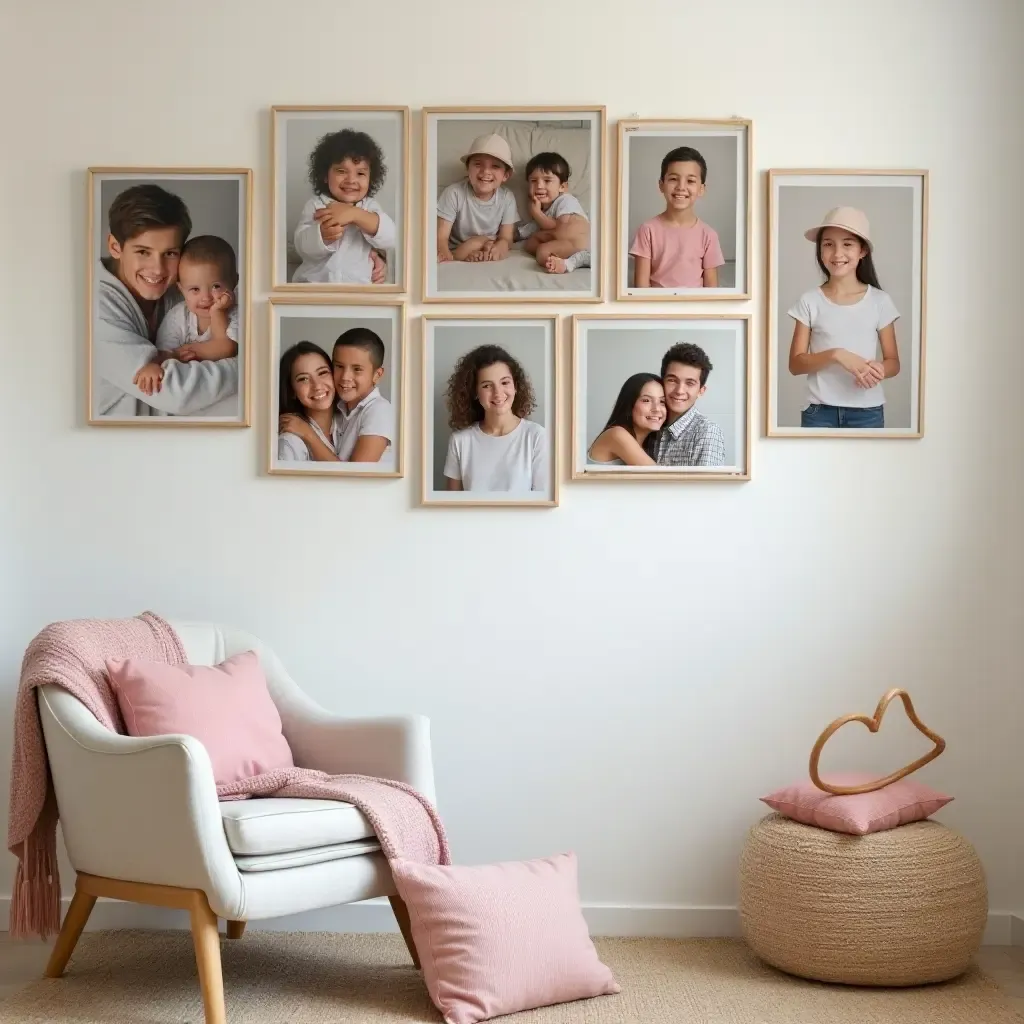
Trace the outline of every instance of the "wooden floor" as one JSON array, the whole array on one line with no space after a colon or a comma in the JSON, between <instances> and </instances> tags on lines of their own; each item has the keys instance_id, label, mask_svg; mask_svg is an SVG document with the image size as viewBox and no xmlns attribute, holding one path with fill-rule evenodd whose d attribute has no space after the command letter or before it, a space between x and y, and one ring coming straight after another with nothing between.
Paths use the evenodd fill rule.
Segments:
<instances>
[{"instance_id":1,"label":"wooden floor","mask_svg":"<svg viewBox=\"0 0 1024 1024\"><path fill-rule=\"evenodd\" d=\"M51 943L11 940L6 932L0 932L0 1001L12 994L20 987L42 976ZM1004 989L1018 1013L1024 1016L1024 947L992 947L983 947L978 956L979 965Z\"/></svg>"}]
</instances>

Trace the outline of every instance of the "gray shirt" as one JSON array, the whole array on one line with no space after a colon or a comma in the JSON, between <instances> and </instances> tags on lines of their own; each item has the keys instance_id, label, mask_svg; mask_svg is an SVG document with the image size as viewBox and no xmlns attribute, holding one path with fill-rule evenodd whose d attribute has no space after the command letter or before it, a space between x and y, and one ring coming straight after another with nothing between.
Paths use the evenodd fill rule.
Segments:
<instances>
[{"instance_id":1,"label":"gray shirt","mask_svg":"<svg viewBox=\"0 0 1024 1024\"><path fill-rule=\"evenodd\" d=\"M499 186L491 200L482 201L475 196L467 178L446 187L442 192L437 202L437 216L453 223L449 238L451 243L458 244L474 236L496 237L501 227L506 224L515 224L519 218L516 201L513 193L504 186Z\"/></svg>"},{"instance_id":2,"label":"gray shirt","mask_svg":"<svg viewBox=\"0 0 1024 1024\"><path fill-rule=\"evenodd\" d=\"M587 219L587 215L579 201L575 196L568 193L561 193L556 198L544 212L546 216L556 220L561 217L571 215L577 215ZM525 239L534 233L539 228L535 221L530 219L520 223L517 228L517 235L519 239Z\"/></svg>"},{"instance_id":3,"label":"gray shirt","mask_svg":"<svg viewBox=\"0 0 1024 1024\"><path fill-rule=\"evenodd\" d=\"M149 339L148 325L136 299L102 261L97 273L96 307L92 327L93 414L98 417L125 418L165 414L187 416L200 415L222 400L238 394L239 376L237 356L215 361L196 361L185 363L171 360L163 364L164 375L160 390L152 395L145 395L133 382L134 374L145 365L157 360L157 349ZM175 286L161 299L158 310L159 320L177 303L184 301Z\"/></svg>"},{"instance_id":4,"label":"gray shirt","mask_svg":"<svg viewBox=\"0 0 1024 1024\"><path fill-rule=\"evenodd\" d=\"M672 423L662 428L659 434L656 451L656 464L670 466L723 466L726 462L724 435L719 425L692 407Z\"/></svg>"}]
</instances>

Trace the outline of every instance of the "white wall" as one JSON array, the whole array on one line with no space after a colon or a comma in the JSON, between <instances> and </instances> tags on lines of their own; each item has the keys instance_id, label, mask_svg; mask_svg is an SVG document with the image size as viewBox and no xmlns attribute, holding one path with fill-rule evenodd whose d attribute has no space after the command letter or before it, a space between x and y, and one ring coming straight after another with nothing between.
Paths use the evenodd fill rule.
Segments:
<instances>
[{"instance_id":1,"label":"white wall","mask_svg":"<svg viewBox=\"0 0 1024 1024\"><path fill-rule=\"evenodd\" d=\"M236 623L264 637L320 702L352 715L414 709L432 717L439 805L460 863L578 850L585 902L723 907L735 903L737 850L767 788L803 775L815 736L836 715L872 708L886 687L908 686L925 721L948 739L948 750L919 776L958 798L940 817L965 831L984 857L995 911L1022 906L1024 784L1019 751L1022 718L1021 343L1015 239L1021 222L1020 5L1013 0L863 0L856 13L812 0L742 0L682 7L674 0L554 5L523 0L482 47L477 4L400 2L352 11L312 0L296 15L269 0L146 6L109 0L100 19L86 5L4 4L0 75L5 112L0 271L0 403L7 427L0 463L0 720L9 721L23 646L49 620L157 612ZM932 170L925 440L906 441L757 440L749 484L564 484L558 510L419 509L419 375L411 376L409 475L400 482L267 478L261 474L266 441L269 117L271 103L607 104L611 123L620 116L753 118L755 302L687 307L752 310L763 331L764 168L924 166ZM248 431L151 431L83 427L85 168L128 164L252 166L255 173L256 426ZM874 738L888 769L920 750ZM414 241L419 242L419 117L414 120ZM758 347L753 412L763 421L763 352ZM0 792L6 792L10 734L0 737ZM0 895L8 889L14 860L0 860ZM28 44L45 39L45 62Z\"/></svg>"}]
</instances>

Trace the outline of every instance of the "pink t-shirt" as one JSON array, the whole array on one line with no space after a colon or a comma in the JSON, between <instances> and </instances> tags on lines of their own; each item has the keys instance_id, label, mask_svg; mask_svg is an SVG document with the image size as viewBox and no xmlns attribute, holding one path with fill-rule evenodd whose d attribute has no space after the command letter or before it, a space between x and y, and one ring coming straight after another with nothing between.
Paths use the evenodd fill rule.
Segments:
<instances>
[{"instance_id":1,"label":"pink t-shirt","mask_svg":"<svg viewBox=\"0 0 1024 1024\"><path fill-rule=\"evenodd\" d=\"M723 266L725 261L716 231L699 219L691 226L673 226L659 216L642 223L638 229L630 249L630 254L650 259L650 286L666 288L698 288L703 286L703 270Z\"/></svg>"}]
</instances>

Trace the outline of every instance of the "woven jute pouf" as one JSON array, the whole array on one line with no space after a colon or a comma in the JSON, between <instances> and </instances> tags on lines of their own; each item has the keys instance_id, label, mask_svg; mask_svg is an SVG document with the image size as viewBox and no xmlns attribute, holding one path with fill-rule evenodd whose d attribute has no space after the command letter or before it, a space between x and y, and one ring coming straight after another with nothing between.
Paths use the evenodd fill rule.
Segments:
<instances>
[{"instance_id":1,"label":"woven jute pouf","mask_svg":"<svg viewBox=\"0 0 1024 1024\"><path fill-rule=\"evenodd\" d=\"M979 947L987 921L988 899L984 871L975 850L963 836L938 822L927 820L857 837L799 823L772 813L754 825L747 837L740 861L740 911L743 935L754 952L769 964L791 974L819 981L870 986L908 986L949 980L965 971Z\"/></svg>"}]
</instances>

